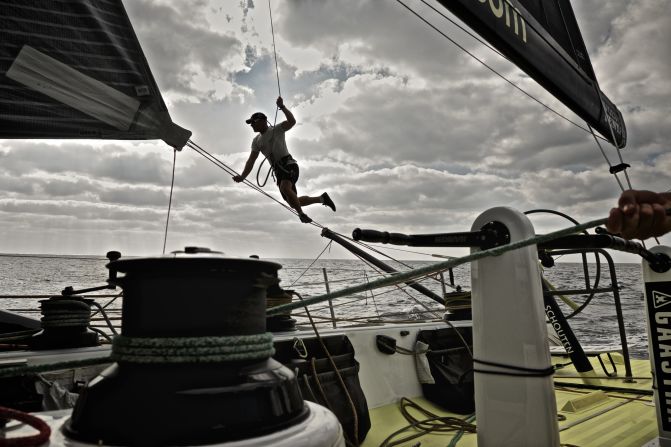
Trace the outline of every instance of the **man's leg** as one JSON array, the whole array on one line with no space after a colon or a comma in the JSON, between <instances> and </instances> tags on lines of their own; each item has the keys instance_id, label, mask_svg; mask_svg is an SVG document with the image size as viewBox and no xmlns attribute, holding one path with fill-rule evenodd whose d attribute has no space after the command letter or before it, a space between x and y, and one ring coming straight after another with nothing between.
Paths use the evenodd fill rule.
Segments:
<instances>
[{"instance_id":1,"label":"man's leg","mask_svg":"<svg viewBox=\"0 0 671 447\"><path fill-rule=\"evenodd\" d=\"M317 203L321 203L321 197L302 196L298 198L298 199L301 206L306 206Z\"/></svg>"},{"instance_id":2,"label":"man's leg","mask_svg":"<svg viewBox=\"0 0 671 447\"><path fill-rule=\"evenodd\" d=\"M336 210L336 206L327 193L323 193L322 195L314 197L308 196L302 196L298 198L301 206L305 206L313 204L320 203L330 208L335 212Z\"/></svg>"},{"instance_id":3,"label":"man's leg","mask_svg":"<svg viewBox=\"0 0 671 447\"><path fill-rule=\"evenodd\" d=\"M300 218L303 223L309 223L312 221L303 211L301 206L301 202L297 196L296 192L291 181L287 179L282 179L279 184L279 188L282 195L289 205L296 210Z\"/></svg>"}]
</instances>

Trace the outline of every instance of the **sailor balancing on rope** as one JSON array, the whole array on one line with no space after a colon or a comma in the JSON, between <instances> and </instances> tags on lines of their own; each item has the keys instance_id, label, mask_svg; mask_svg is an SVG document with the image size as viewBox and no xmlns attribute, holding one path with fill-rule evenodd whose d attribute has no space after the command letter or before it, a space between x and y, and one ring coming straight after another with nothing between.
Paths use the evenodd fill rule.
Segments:
<instances>
[{"instance_id":1,"label":"sailor balancing on rope","mask_svg":"<svg viewBox=\"0 0 671 447\"><path fill-rule=\"evenodd\" d=\"M286 120L275 126L270 126L264 113L258 112L253 113L246 121L258 135L252 140L251 152L241 175L234 176L233 181L242 182L252 170L260 151L266 157L273 169L279 189L284 199L298 214L302 223L309 223L313 220L303 212L302 207L317 203L321 203L336 212L336 206L327 193L315 197L305 196L298 197L296 185L299 175L299 168L297 163L288 152L285 139L285 132L292 128L296 123L294 116L283 103L282 97L278 97L276 103L278 107L286 115Z\"/></svg>"},{"instance_id":2,"label":"sailor balancing on rope","mask_svg":"<svg viewBox=\"0 0 671 447\"><path fill-rule=\"evenodd\" d=\"M627 239L644 239L664 235L671 230L671 218L666 213L666 209L671 207L671 192L658 193L644 190L627 190L622 193L619 199L617 208L611 209L606 225L609 232L620 235Z\"/></svg>"}]
</instances>

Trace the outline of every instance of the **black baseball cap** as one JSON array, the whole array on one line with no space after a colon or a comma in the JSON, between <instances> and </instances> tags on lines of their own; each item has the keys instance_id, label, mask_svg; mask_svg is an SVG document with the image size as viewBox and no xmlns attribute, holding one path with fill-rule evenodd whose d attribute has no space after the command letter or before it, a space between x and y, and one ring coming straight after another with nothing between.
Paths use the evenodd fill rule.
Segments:
<instances>
[{"instance_id":1,"label":"black baseball cap","mask_svg":"<svg viewBox=\"0 0 671 447\"><path fill-rule=\"evenodd\" d=\"M267 119L266 115L260 112L256 112L252 114L250 118L245 121L247 124L251 124L254 121L261 119L265 120Z\"/></svg>"}]
</instances>

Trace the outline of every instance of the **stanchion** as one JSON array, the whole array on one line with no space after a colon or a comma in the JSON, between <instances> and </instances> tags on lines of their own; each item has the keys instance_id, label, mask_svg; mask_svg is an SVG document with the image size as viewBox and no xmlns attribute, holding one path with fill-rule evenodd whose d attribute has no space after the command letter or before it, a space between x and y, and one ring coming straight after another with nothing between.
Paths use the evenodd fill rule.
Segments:
<instances>
[{"instance_id":1,"label":"stanchion","mask_svg":"<svg viewBox=\"0 0 671 447\"><path fill-rule=\"evenodd\" d=\"M559 447L556 401L553 388L551 361L548 347L540 272L537 260L536 246L532 245L508 252L498 256L484 258L471 264L475 387L475 393L478 446ZM510 234L511 243L534 236L533 226L525 215L512 209L499 207L491 209L480 215L473 224L472 231L479 231L491 224L505 226Z\"/></svg>"}]
</instances>

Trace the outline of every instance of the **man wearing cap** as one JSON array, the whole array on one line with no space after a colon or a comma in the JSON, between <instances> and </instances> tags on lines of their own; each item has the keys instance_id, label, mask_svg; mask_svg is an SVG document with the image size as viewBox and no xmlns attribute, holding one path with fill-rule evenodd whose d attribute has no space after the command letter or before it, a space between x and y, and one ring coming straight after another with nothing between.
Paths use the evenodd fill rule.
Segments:
<instances>
[{"instance_id":1,"label":"man wearing cap","mask_svg":"<svg viewBox=\"0 0 671 447\"><path fill-rule=\"evenodd\" d=\"M302 207L317 203L321 203L336 212L335 205L327 193L316 197L304 196L298 197L296 185L299 175L299 168L297 163L288 152L285 139L285 132L292 128L296 123L294 116L284 105L282 98L278 97L276 103L279 109L285 114L286 120L275 126L270 126L265 115L260 112L255 112L246 121L258 135L252 140L251 152L243 170L242 174L234 176L233 181L242 182L252 170L260 151L264 155L271 165L280 191L284 199L298 214L302 223L309 223L313 220L303 212Z\"/></svg>"}]
</instances>

